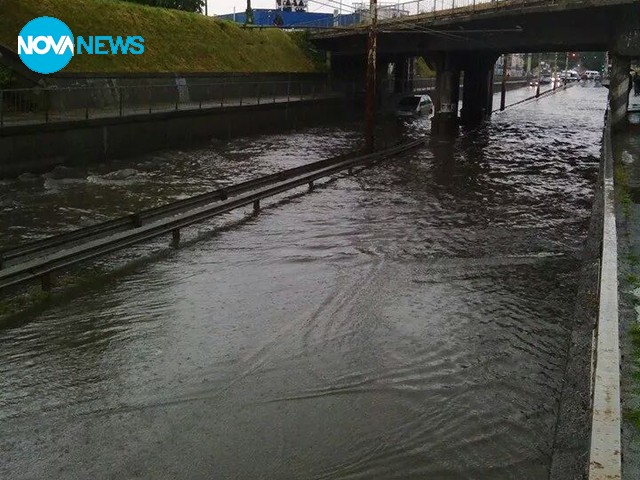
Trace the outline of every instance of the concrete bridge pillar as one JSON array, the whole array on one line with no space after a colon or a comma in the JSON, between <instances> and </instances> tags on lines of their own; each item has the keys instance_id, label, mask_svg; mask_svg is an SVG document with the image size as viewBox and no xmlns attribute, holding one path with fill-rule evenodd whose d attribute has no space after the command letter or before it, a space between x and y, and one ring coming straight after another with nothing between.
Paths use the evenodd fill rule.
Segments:
<instances>
[{"instance_id":1,"label":"concrete bridge pillar","mask_svg":"<svg viewBox=\"0 0 640 480\"><path fill-rule=\"evenodd\" d=\"M376 101L378 105L382 104L384 99L390 92L390 87L391 81L389 77L389 67L391 62L385 57L378 57L376 63L376 91L377 89Z\"/></svg>"},{"instance_id":2,"label":"concrete bridge pillar","mask_svg":"<svg viewBox=\"0 0 640 480\"><path fill-rule=\"evenodd\" d=\"M609 101L609 121L613 131L623 129L627 124L627 112L630 84L630 58L621 56L615 55L612 58L612 66L610 72Z\"/></svg>"},{"instance_id":3,"label":"concrete bridge pillar","mask_svg":"<svg viewBox=\"0 0 640 480\"><path fill-rule=\"evenodd\" d=\"M436 67L436 88L434 102L435 113L432 119L432 127L431 131L432 137L447 138L455 137L458 132L458 108L460 85L460 66L454 54L450 53L444 53L438 57L434 63Z\"/></svg>"},{"instance_id":4,"label":"concrete bridge pillar","mask_svg":"<svg viewBox=\"0 0 640 480\"><path fill-rule=\"evenodd\" d=\"M413 90L413 84L415 61L415 57L397 57L394 62L394 75L395 73L394 90L395 93L401 93Z\"/></svg>"},{"instance_id":5,"label":"concrete bridge pillar","mask_svg":"<svg viewBox=\"0 0 640 480\"><path fill-rule=\"evenodd\" d=\"M466 125L478 125L491 115L493 105L493 71L496 58L493 56L482 56L478 55L466 62L464 69L464 77L463 104L460 116L460 123Z\"/></svg>"},{"instance_id":6,"label":"concrete bridge pillar","mask_svg":"<svg viewBox=\"0 0 640 480\"><path fill-rule=\"evenodd\" d=\"M365 84L366 78L366 69L367 65L365 56L359 55L336 55L331 56L330 74L331 82L335 88L345 92L351 97L354 97L360 86Z\"/></svg>"}]
</instances>

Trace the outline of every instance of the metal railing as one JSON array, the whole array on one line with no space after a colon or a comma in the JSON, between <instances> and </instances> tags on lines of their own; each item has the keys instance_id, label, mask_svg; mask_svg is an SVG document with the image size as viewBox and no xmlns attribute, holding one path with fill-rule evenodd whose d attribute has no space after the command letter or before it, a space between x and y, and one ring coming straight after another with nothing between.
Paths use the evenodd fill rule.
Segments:
<instances>
[{"instance_id":1,"label":"metal railing","mask_svg":"<svg viewBox=\"0 0 640 480\"><path fill-rule=\"evenodd\" d=\"M5 263L5 268L0 269L0 289L23 283L35 279L40 279L44 290L51 289L51 273L90 259L123 249L129 246L170 233L174 245L180 241L180 230L191 225L251 204L255 212L259 211L261 200L307 184L313 189L313 181L347 170L351 172L354 166L367 165L424 144L426 137L363 156L341 157L312 163L177 202L161 207L140 212L82 229L4 250L1 257Z\"/></svg>"},{"instance_id":2,"label":"metal railing","mask_svg":"<svg viewBox=\"0 0 640 480\"><path fill-rule=\"evenodd\" d=\"M270 82L235 82L199 83L160 85L114 86L108 85L55 88L10 89L0 90L0 128L10 126L119 117L177 111L259 105L267 103L287 103L328 97L334 95L326 81L274 81Z\"/></svg>"},{"instance_id":3,"label":"metal railing","mask_svg":"<svg viewBox=\"0 0 640 480\"><path fill-rule=\"evenodd\" d=\"M459 15L467 15L471 13L524 8L540 6L552 6L560 3L571 4L588 4L580 0L411 0L394 4L392 8L388 5L383 4L378 6L377 10L378 16L378 27L383 30L389 28L406 28L406 24L418 21L422 23L426 20ZM371 22L371 10L365 5L356 4L354 10L343 16L353 18L354 22L350 25L344 25L339 21L340 16L336 17L338 26L344 30L362 28ZM325 32L330 36L332 32ZM321 37L323 32L318 32ZM308 28L314 28L310 24Z\"/></svg>"}]
</instances>

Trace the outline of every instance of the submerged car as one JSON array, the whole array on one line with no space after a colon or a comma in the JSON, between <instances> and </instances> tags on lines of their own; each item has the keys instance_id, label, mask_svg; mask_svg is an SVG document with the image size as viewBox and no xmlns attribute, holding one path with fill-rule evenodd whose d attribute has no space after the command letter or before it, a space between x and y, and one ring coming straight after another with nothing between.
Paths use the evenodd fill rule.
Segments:
<instances>
[{"instance_id":1,"label":"submerged car","mask_svg":"<svg viewBox=\"0 0 640 480\"><path fill-rule=\"evenodd\" d=\"M413 95L402 98L399 102L396 109L396 114L403 117L420 115L425 114L429 115L433 110L433 105L432 101L428 95Z\"/></svg>"}]
</instances>

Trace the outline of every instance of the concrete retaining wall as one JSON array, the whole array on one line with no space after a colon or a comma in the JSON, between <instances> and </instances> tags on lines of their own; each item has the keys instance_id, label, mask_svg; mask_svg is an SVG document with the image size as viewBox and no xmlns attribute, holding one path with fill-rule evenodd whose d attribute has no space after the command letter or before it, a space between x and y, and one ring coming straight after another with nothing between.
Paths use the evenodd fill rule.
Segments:
<instances>
[{"instance_id":1,"label":"concrete retaining wall","mask_svg":"<svg viewBox=\"0 0 640 480\"><path fill-rule=\"evenodd\" d=\"M275 132L306 125L316 124L341 115L344 111L343 99L326 99L277 104L257 105L161 113L75 122L62 122L40 125L8 127L0 130L0 177L15 176L25 172L43 172L58 164L79 165L101 162L111 159L138 155L151 151L209 142L212 140L256 133Z\"/></svg>"}]
</instances>

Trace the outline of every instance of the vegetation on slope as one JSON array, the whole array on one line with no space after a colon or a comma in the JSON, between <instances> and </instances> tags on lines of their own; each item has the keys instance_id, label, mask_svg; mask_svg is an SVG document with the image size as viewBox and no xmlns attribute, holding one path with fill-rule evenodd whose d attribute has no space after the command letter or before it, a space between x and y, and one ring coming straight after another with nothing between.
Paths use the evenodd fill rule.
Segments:
<instances>
[{"instance_id":1,"label":"vegetation on slope","mask_svg":"<svg viewBox=\"0 0 640 480\"><path fill-rule=\"evenodd\" d=\"M76 36L106 35L113 36L139 35L145 37L145 52L141 55L76 55L63 71L67 72L308 72L316 70L317 66L305 53L300 45L300 39L293 39L288 33L275 29L244 28L235 23L208 18L198 14L141 5L114 0L0 0L0 42L17 52L17 37L23 26L33 18L41 16L52 16L64 21Z\"/></svg>"}]
</instances>

